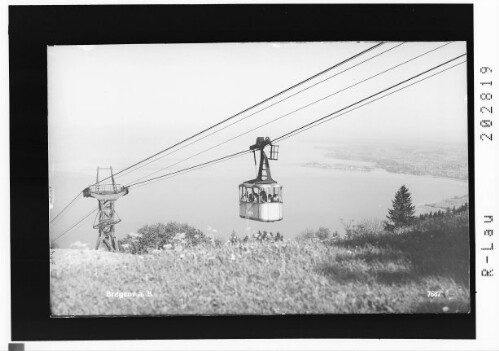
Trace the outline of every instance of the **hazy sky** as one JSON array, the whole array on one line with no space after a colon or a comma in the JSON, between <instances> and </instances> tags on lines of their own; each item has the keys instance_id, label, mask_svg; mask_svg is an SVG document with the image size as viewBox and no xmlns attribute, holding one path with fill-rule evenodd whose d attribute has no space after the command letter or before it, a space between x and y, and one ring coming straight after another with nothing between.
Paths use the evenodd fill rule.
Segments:
<instances>
[{"instance_id":1,"label":"hazy sky","mask_svg":"<svg viewBox=\"0 0 499 351\"><path fill-rule=\"evenodd\" d=\"M371 42L261 43L71 46L48 47L48 118L51 183L55 190L56 203L52 215L58 212L84 185L94 182L96 166L111 166L119 170L242 110L375 44ZM284 162L301 162L309 157L299 150L301 143L315 144L392 142L407 145L424 143L441 144L450 143L466 146L467 103L466 98L466 65L461 65L435 77L287 140ZM395 48L399 43L388 43L344 66L340 67L301 87L305 87L391 48L392 50L249 118L179 152L123 177L120 181L126 183L226 140L273 119L444 44L438 42L407 43ZM171 171L246 149L260 136L276 137L434 66L466 52L465 42L455 42L411 62L324 100L314 105L169 169ZM231 161L233 167L245 165L246 160ZM73 221L85 214L84 210L72 217ZM248 173L241 181L254 176Z\"/></svg>"}]
</instances>

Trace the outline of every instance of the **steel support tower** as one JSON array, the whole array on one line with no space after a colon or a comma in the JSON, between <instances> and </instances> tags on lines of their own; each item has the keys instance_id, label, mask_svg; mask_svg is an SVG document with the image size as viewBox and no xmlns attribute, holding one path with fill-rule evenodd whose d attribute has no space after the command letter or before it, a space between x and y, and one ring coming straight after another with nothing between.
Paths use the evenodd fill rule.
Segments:
<instances>
[{"instance_id":1,"label":"steel support tower","mask_svg":"<svg viewBox=\"0 0 499 351\"><path fill-rule=\"evenodd\" d=\"M115 201L128 194L128 187L123 186L115 183L112 167L106 168L97 167L97 172L96 183L84 189L83 194L84 197L92 197L98 200L98 212L94 221L93 228L99 231L96 247L98 251L102 243L108 251L115 252L120 252L118 240L116 239L114 226L121 221L115 211ZM110 173L110 177L104 178L101 182L99 175L100 175L100 171L105 169L109 169ZM101 183L107 180L106 184Z\"/></svg>"}]
</instances>

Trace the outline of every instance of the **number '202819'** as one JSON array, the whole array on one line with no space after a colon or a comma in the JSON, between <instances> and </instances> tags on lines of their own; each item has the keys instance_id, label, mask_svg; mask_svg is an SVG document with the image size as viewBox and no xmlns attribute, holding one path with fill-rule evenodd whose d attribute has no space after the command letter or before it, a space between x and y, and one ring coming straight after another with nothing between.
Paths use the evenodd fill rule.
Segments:
<instances>
[{"instance_id":1,"label":"number '202819'","mask_svg":"<svg viewBox=\"0 0 499 351\"><path fill-rule=\"evenodd\" d=\"M493 105L485 105L487 101L491 101L493 97L491 92L482 92L479 96L480 100L484 105L480 107L480 112L484 118L480 120L480 128L491 128L493 123L491 118L493 113ZM480 141L492 141L493 137L492 132L484 133L486 132L480 134ZM492 73L492 69L489 67L480 67L480 74L487 75ZM484 81L480 82L481 87L492 86L492 80Z\"/></svg>"}]
</instances>

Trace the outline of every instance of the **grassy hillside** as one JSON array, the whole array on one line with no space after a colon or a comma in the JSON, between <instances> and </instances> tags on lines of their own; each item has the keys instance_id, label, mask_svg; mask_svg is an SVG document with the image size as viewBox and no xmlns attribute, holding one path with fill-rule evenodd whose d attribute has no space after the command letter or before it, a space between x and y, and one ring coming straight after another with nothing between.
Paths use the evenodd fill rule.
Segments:
<instances>
[{"instance_id":1,"label":"grassy hillside","mask_svg":"<svg viewBox=\"0 0 499 351\"><path fill-rule=\"evenodd\" d=\"M403 232L392 233L353 228L348 239L324 238L308 238L294 241L230 243L222 246L203 244L191 248L164 250L142 255L108 253L86 250L55 250L51 267L51 306L54 315L190 314L246 313L255 314L307 313L364 313L467 312L469 308L469 290L468 213L464 213L426 220ZM437 292L439 296L430 297L428 292Z\"/></svg>"}]
</instances>

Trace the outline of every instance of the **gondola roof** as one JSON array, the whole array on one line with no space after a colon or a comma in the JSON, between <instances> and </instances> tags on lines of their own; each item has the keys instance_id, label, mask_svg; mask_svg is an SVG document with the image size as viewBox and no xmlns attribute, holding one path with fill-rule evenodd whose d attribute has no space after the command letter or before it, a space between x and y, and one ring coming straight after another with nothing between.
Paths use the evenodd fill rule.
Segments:
<instances>
[{"instance_id":1,"label":"gondola roof","mask_svg":"<svg viewBox=\"0 0 499 351\"><path fill-rule=\"evenodd\" d=\"M240 184L240 186L242 185L246 187L251 187L255 186L260 187L265 187L280 186L278 183L271 178L270 178L263 180L262 180L258 178L254 178L256 179L249 180L244 182Z\"/></svg>"}]
</instances>

